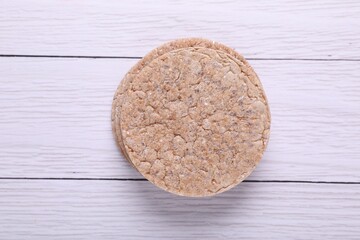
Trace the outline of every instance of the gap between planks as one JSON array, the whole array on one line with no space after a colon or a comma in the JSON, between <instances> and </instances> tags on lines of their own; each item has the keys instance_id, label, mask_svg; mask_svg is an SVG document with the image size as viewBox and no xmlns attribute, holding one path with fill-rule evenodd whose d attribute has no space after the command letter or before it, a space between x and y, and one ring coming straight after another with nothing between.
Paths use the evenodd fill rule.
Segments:
<instances>
[{"instance_id":1,"label":"gap between planks","mask_svg":"<svg viewBox=\"0 0 360 240\"><path fill-rule=\"evenodd\" d=\"M142 59L142 57L136 56L88 56L66 55L32 55L26 54L27 55L20 54L22 55L16 54L0 54L0 57L6 57L33 58L74 58L95 59ZM355 62L360 61L360 59L338 58L333 59L323 58L256 58L251 57L245 59L252 60L265 60L263 61L269 60L274 61L272 60L283 61L338 61L351 62Z\"/></svg>"},{"instance_id":2,"label":"gap between planks","mask_svg":"<svg viewBox=\"0 0 360 240\"><path fill-rule=\"evenodd\" d=\"M147 179L141 178L61 178L53 177L55 178L49 177L0 177L0 180L61 180L67 180L94 181L148 181ZM348 181L314 181L282 180L245 180L242 182L253 183L294 183L299 184L297 183L310 184L345 184L360 185L360 182Z\"/></svg>"}]
</instances>

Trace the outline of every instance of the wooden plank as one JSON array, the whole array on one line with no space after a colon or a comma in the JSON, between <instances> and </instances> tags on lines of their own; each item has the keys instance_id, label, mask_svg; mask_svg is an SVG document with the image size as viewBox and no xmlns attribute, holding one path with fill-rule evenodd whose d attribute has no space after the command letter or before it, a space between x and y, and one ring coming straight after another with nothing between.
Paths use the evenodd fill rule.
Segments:
<instances>
[{"instance_id":1,"label":"wooden plank","mask_svg":"<svg viewBox=\"0 0 360 240\"><path fill-rule=\"evenodd\" d=\"M153 48L166 41L182 37L203 37L222 42L240 51L247 57L274 58L360 58L360 2L356 0L339 1L335 0L307 1L280 0L268 1L264 0L250 1L223 0L219 1L208 0L192 1L183 0L177 1L156 0L122 1L113 0L103 1L73 1L65 2L61 0L49 1L23 0L1 1L0 14L0 54L41 54L64 55L142 56Z\"/></svg>"},{"instance_id":2,"label":"wooden plank","mask_svg":"<svg viewBox=\"0 0 360 240\"><path fill-rule=\"evenodd\" d=\"M1 180L0 185L0 238L9 240L16 239L87 239L91 238L108 239L297 239L358 239L360 232L360 185L300 184L244 183L232 190L213 198L195 199L174 196L156 188L148 182L88 181L10 181Z\"/></svg>"},{"instance_id":3,"label":"wooden plank","mask_svg":"<svg viewBox=\"0 0 360 240\"><path fill-rule=\"evenodd\" d=\"M52 177L137 178L141 176L124 160L117 148L112 135L110 117L112 99L114 92L122 77L137 60L109 59L0 58L1 83L0 88L0 160L0 177ZM263 160L250 179L269 180L355 181L360 181L359 147L360 137L360 81L359 62L279 61L250 61L261 78L269 99L272 115L271 139Z\"/></svg>"}]
</instances>

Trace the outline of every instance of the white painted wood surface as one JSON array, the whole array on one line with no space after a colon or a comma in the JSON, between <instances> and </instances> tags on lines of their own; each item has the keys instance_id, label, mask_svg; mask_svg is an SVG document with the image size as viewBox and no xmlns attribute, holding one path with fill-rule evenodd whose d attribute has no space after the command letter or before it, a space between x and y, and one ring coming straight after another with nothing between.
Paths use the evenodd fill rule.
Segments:
<instances>
[{"instance_id":1,"label":"white painted wood surface","mask_svg":"<svg viewBox=\"0 0 360 240\"><path fill-rule=\"evenodd\" d=\"M142 56L160 43L177 38L190 36L203 37L222 42L237 49L247 57L292 58L343 58L360 59L360 2L356 0L323 0L319 1L305 0L272 0L241 1L231 0L203 0L197 1L179 0L175 1L153 0L120 1L116 0L98 1L72 1L14 0L10 1L2 0L0 7L0 54L32 54L77 55Z\"/></svg>"},{"instance_id":2,"label":"white painted wood surface","mask_svg":"<svg viewBox=\"0 0 360 240\"><path fill-rule=\"evenodd\" d=\"M280 0L238 1L234 0L166 1L162 0L146 1L88 1L0 0L0 239L158 239L359 239L360 233L360 26L360 2L356 0L337 1L333 0L310 1ZM205 37L225 43L251 58L251 63L260 76L269 99L272 115L272 132L269 146L262 162L247 182L215 198L197 199L181 198L162 191L145 181L122 157L113 140L110 123L110 112L113 93L122 78L137 59L87 59L80 56L112 56L139 57L165 41L180 37ZM39 55L56 55L51 57L38 58ZM69 59L62 56L75 56Z\"/></svg>"},{"instance_id":3,"label":"white painted wood surface","mask_svg":"<svg viewBox=\"0 0 360 240\"><path fill-rule=\"evenodd\" d=\"M136 178L141 177L123 158L117 148L112 135L110 120L111 106L113 94L122 77L137 60L119 59L66 59L0 58L0 72L4 75L0 89L0 107L2 111L0 118L0 158L4 161L0 166L1 177L84 177L107 178ZM253 61L251 63L259 74L269 99L272 115L271 139L263 161L250 179L265 180L303 180L326 181L360 181L360 151L359 147L360 137L360 62L288 61Z\"/></svg>"},{"instance_id":4,"label":"white painted wood surface","mask_svg":"<svg viewBox=\"0 0 360 240\"><path fill-rule=\"evenodd\" d=\"M93 181L0 181L0 239L14 240L21 239L115 239L358 239L360 234L360 217L359 213L360 205L360 185L302 184L245 183L237 188L216 197L201 199L192 199L171 195L145 182Z\"/></svg>"}]
</instances>

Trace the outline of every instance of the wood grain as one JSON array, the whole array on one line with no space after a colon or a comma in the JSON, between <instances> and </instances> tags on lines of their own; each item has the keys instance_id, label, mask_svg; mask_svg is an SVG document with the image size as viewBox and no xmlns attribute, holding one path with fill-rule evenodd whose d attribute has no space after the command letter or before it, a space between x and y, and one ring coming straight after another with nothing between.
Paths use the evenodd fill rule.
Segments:
<instances>
[{"instance_id":1,"label":"wood grain","mask_svg":"<svg viewBox=\"0 0 360 240\"><path fill-rule=\"evenodd\" d=\"M360 204L360 185L300 184L245 183L228 192L213 198L192 199L175 196L158 189L148 182L90 181L8 181L2 180L0 184L0 239L14 240L19 239L69 239L76 240L93 238L100 239L289 239L358 239L360 232L360 218L359 214Z\"/></svg>"},{"instance_id":2,"label":"wood grain","mask_svg":"<svg viewBox=\"0 0 360 240\"><path fill-rule=\"evenodd\" d=\"M0 2L0 240L43 239L237 239L359 239L360 233L360 144L360 2L356 0L327 0L315 1L273 0L241 1L231 0L167 1L163 0L107 1L14 0ZM214 198L192 199L175 196L160 190L142 178L121 155L113 139L110 121L111 102L115 89L124 75L137 60L133 59L80 59L79 56L139 57L166 41L181 37L204 37L229 45L248 57L261 79L269 99L272 115L271 139L263 160L249 179L269 182L246 182L233 189ZM342 184L294 183L290 181L313 181L342 182ZM76 58L34 58L41 55L71 56ZM10 55L29 55L28 58L9 58ZM309 61L293 61L289 59L313 60ZM343 182L358 182L349 185ZM272 180L287 182L276 183Z\"/></svg>"},{"instance_id":3,"label":"wood grain","mask_svg":"<svg viewBox=\"0 0 360 240\"><path fill-rule=\"evenodd\" d=\"M2 74L0 88L0 160L0 177L111 178L137 178L141 177L127 162L121 155L113 139L110 121L111 104L114 92L122 77L137 60L115 59L100 59L0 58L0 70ZM360 71L360 62L285 61L250 61L259 75L269 99L272 116L272 125L270 143L263 160L249 179L264 180L333 181L360 181L359 147L360 137Z\"/></svg>"},{"instance_id":4,"label":"wood grain","mask_svg":"<svg viewBox=\"0 0 360 240\"><path fill-rule=\"evenodd\" d=\"M231 1L227 0L215 1L211 0L189 1L185 0L175 1L154 0L122 1L113 0L103 1L63 1L14 0L10 1L1 1L0 14L0 54L28 54L73 55L142 56L163 42L182 37L203 37L222 42L243 53L246 57L267 58L320 58L335 59L339 58L360 59L360 2L356 0L345 0L299 1L287 0Z\"/></svg>"}]
</instances>

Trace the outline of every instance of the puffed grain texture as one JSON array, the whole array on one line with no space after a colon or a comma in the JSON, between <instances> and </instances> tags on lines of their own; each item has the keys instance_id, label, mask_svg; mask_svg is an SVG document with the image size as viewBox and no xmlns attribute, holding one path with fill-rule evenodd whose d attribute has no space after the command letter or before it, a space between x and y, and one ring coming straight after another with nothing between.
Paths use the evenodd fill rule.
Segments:
<instances>
[{"instance_id":1,"label":"puffed grain texture","mask_svg":"<svg viewBox=\"0 0 360 240\"><path fill-rule=\"evenodd\" d=\"M270 113L265 93L257 76L245 59L233 50L223 45L202 39L181 39L163 45L148 54L128 72L115 93L112 112L112 122L117 141L124 155L143 176L156 185L165 190L182 196L209 196L228 190L242 181L251 173L260 160L268 142L270 125Z\"/></svg>"}]
</instances>

